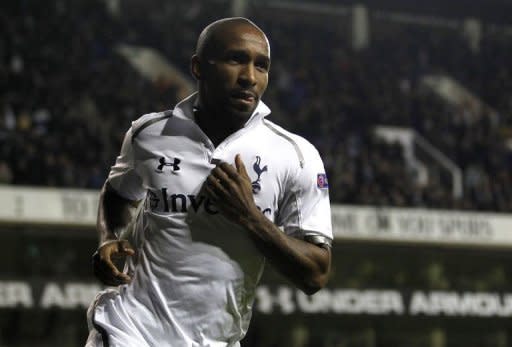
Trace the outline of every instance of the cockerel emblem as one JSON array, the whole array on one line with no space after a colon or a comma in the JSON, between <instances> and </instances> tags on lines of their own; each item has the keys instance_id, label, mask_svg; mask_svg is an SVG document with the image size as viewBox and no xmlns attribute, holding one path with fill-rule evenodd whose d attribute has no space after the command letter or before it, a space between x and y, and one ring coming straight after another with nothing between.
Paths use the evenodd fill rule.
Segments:
<instances>
[{"instance_id":1,"label":"cockerel emblem","mask_svg":"<svg viewBox=\"0 0 512 347\"><path fill-rule=\"evenodd\" d=\"M257 178L250 184L252 184L252 188L253 194L258 194L261 189L260 178L261 174L267 171L268 169L266 164L263 168L260 166L261 162L261 157L257 156L256 155L256 160L254 164L253 165L253 169L257 175Z\"/></svg>"}]
</instances>

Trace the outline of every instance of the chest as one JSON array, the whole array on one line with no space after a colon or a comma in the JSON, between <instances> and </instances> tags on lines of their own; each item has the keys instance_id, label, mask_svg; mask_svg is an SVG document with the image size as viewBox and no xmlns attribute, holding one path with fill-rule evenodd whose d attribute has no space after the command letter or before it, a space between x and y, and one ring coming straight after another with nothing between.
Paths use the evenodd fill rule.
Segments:
<instances>
[{"instance_id":1,"label":"chest","mask_svg":"<svg viewBox=\"0 0 512 347\"><path fill-rule=\"evenodd\" d=\"M143 183L148 192L148 202L152 210L161 213L182 213L197 212L201 209L212 215L218 213L214 205L202 191L202 187L207 177L218 162L222 161L234 165L235 154L240 154L250 178L254 199L256 204L264 214L273 219L277 211L282 197L284 184L286 176L286 161L278 155L278 150L268 145L239 140L222 144L216 148L210 148L202 142L193 141L182 137L161 137L152 142L151 148L138 148L137 162L135 166L139 176L143 178Z\"/></svg>"}]
</instances>

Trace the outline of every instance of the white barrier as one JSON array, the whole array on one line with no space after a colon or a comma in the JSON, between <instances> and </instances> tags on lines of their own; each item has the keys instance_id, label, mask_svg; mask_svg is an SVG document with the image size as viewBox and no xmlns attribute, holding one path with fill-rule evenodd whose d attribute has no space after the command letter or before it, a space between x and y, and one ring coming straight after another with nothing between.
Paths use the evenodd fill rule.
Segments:
<instances>
[{"instance_id":1,"label":"white barrier","mask_svg":"<svg viewBox=\"0 0 512 347\"><path fill-rule=\"evenodd\" d=\"M373 241L386 241L416 243L426 243L460 245L489 246L508 247L512 246L512 214L483 213L426 209L400 208L384 208L334 205L332 209L333 230L335 239L351 239Z\"/></svg>"},{"instance_id":2,"label":"white barrier","mask_svg":"<svg viewBox=\"0 0 512 347\"><path fill-rule=\"evenodd\" d=\"M381 208L365 206L332 205L332 218L334 237L339 240L381 241L398 242L481 246L490 247L512 247L512 214L483 213L426 209L402 208ZM95 227L99 192L93 190L59 189L11 186L0 186L0 223L6 224L53 225Z\"/></svg>"},{"instance_id":3,"label":"white barrier","mask_svg":"<svg viewBox=\"0 0 512 347\"><path fill-rule=\"evenodd\" d=\"M98 203L99 191L90 190L68 189L58 189L35 187L25 187L4 185L0 187L0 222L10 224L56 225L89 226L94 226L96 222L97 208Z\"/></svg>"}]
</instances>

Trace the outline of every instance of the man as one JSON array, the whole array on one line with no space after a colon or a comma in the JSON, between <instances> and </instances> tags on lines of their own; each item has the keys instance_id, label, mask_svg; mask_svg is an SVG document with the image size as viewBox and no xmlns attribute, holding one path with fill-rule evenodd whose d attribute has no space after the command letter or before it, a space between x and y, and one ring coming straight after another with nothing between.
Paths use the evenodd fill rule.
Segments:
<instances>
[{"instance_id":1,"label":"man","mask_svg":"<svg viewBox=\"0 0 512 347\"><path fill-rule=\"evenodd\" d=\"M98 217L99 247L94 257L95 275L106 284L120 287L101 292L88 311L90 334L87 346L170 346L174 347L237 346L247 331L256 287L261 275L265 259L307 294L313 294L327 283L331 259L330 243L332 238L327 181L319 154L307 141L280 128L264 118L270 111L261 100L268 83L270 51L267 36L254 24L245 18L228 18L213 23L204 29L198 40L196 53L191 60L191 71L198 83L198 92L181 102L171 111L146 115L134 122L127 133L119 156L101 193ZM144 199L127 240L118 236L132 221L130 210ZM111 258L127 255L128 270L124 273L117 269Z\"/></svg>"}]
</instances>

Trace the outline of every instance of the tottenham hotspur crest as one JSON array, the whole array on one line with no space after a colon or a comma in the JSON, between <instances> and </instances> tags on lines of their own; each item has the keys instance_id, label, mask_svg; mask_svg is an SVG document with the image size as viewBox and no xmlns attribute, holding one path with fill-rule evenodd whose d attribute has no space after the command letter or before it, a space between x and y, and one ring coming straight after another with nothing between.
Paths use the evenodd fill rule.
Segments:
<instances>
[{"instance_id":1,"label":"tottenham hotspur crest","mask_svg":"<svg viewBox=\"0 0 512 347\"><path fill-rule=\"evenodd\" d=\"M257 156L256 155L256 160L254 164L253 165L253 169L257 175L257 176L256 180L251 183L252 184L252 188L253 194L256 194L261 190L260 179L261 174L267 171L267 166L266 164L263 168L260 166L261 162L261 157Z\"/></svg>"}]
</instances>

